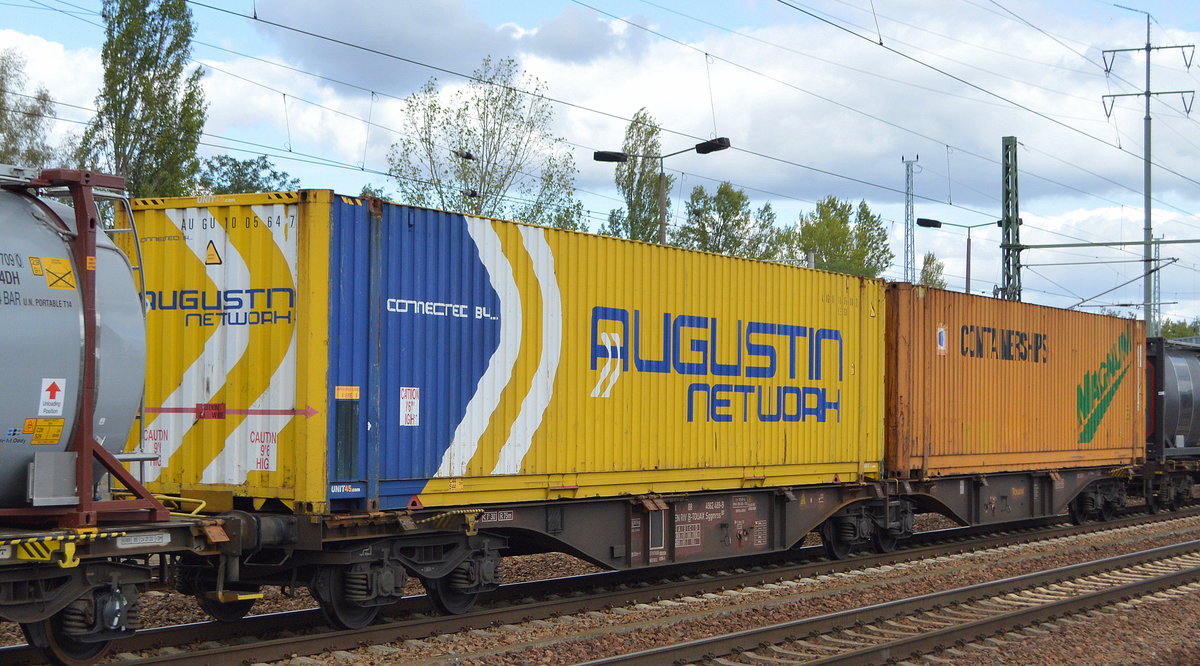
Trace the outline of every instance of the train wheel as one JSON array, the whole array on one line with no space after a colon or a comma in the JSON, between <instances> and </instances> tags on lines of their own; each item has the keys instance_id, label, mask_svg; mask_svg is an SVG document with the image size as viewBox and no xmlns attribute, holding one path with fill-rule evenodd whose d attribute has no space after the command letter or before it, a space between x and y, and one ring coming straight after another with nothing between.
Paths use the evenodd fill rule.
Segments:
<instances>
[{"instance_id":1,"label":"train wheel","mask_svg":"<svg viewBox=\"0 0 1200 666\"><path fill-rule=\"evenodd\" d=\"M876 526L872 533L871 538L873 550L877 553L884 554L895 551L899 539L898 535L892 534L885 529L881 529Z\"/></svg>"},{"instance_id":2,"label":"train wheel","mask_svg":"<svg viewBox=\"0 0 1200 666\"><path fill-rule=\"evenodd\" d=\"M93 642L80 641L69 635L63 629L63 612L59 612L50 618L38 623L21 624L22 630L29 644L44 649L51 662L57 666L80 666L92 664L106 653L112 645L112 640Z\"/></svg>"},{"instance_id":3,"label":"train wheel","mask_svg":"<svg viewBox=\"0 0 1200 666\"><path fill-rule=\"evenodd\" d=\"M210 598L205 593L198 593L196 597L198 604L208 615L221 622L235 622L241 620L248 613L255 603L256 599L223 602Z\"/></svg>"},{"instance_id":4,"label":"train wheel","mask_svg":"<svg viewBox=\"0 0 1200 666\"><path fill-rule=\"evenodd\" d=\"M1192 494L1190 481L1185 485L1176 487L1170 496L1170 510L1175 511L1180 509L1187 505L1191 500L1191 494Z\"/></svg>"},{"instance_id":5,"label":"train wheel","mask_svg":"<svg viewBox=\"0 0 1200 666\"><path fill-rule=\"evenodd\" d=\"M348 599L346 595L345 569L341 567L330 566L319 569L310 588L317 599L324 615L332 626L343 629L357 629L367 626L376 618L379 612L379 606L364 606Z\"/></svg>"},{"instance_id":6,"label":"train wheel","mask_svg":"<svg viewBox=\"0 0 1200 666\"><path fill-rule=\"evenodd\" d=\"M1107 501L1103 501L1099 510L1099 520L1107 522L1113 520L1116 516L1116 508L1113 503Z\"/></svg>"},{"instance_id":7,"label":"train wheel","mask_svg":"<svg viewBox=\"0 0 1200 666\"><path fill-rule=\"evenodd\" d=\"M827 555L830 559L837 560L845 559L849 554L852 548L852 544L848 541L840 538L837 532L835 521L830 519L821 524L820 535Z\"/></svg>"},{"instance_id":8,"label":"train wheel","mask_svg":"<svg viewBox=\"0 0 1200 666\"><path fill-rule=\"evenodd\" d=\"M455 589L450 580L450 575L436 579L422 579L423 584L434 606L443 613L451 615L456 615L465 613L471 609L477 600L478 593L465 593Z\"/></svg>"},{"instance_id":9,"label":"train wheel","mask_svg":"<svg viewBox=\"0 0 1200 666\"><path fill-rule=\"evenodd\" d=\"M1072 522L1076 525L1082 525L1086 523L1088 519L1088 512L1084 502L1084 498L1080 496L1070 502L1069 507L1069 514Z\"/></svg>"}]
</instances>

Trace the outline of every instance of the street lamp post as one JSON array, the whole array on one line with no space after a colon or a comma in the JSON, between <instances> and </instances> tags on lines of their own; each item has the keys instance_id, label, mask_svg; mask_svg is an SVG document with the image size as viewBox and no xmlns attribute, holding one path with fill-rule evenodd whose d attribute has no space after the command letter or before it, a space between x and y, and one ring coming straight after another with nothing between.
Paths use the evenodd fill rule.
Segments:
<instances>
[{"instance_id":1,"label":"street lamp post","mask_svg":"<svg viewBox=\"0 0 1200 666\"><path fill-rule=\"evenodd\" d=\"M993 223L983 223L975 225L964 225L960 224L943 222L938 220L926 218L918 218L915 223L919 226L929 228L939 228L943 226L949 226L967 229L966 259L965 268L966 276L965 293L970 293L971 274L972 237L971 234L972 229L985 226L989 226Z\"/></svg>"},{"instance_id":2,"label":"street lamp post","mask_svg":"<svg viewBox=\"0 0 1200 666\"><path fill-rule=\"evenodd\" d=\"M594 161L625 163L632 157L644 159L658 159L660 166L658 184L659 244L666 244L666 196L664 162L664 158L696 150L698 154L706 154L730 148L730 140L725 137L720 137L699 143L691 147L678 151L662 155L632 155L618 151L594 151Z\"/></svg>"}]
</instances>

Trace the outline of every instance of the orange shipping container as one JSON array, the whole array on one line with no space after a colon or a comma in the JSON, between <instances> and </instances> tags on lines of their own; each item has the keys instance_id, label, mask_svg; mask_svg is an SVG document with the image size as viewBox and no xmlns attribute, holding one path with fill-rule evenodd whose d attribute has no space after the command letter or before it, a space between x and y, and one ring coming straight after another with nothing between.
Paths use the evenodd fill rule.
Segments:
<instances>
[{"instance_id":1,"label":"orange shipping container","mask_svg":"<svg viewBox=\"0 0 1200 666\"><path fill-rule=\"evenodd\" d=\"M886 468L891 475L908 478L1007 471L1117 465L1134 462L1144 438L1144 328L1142 322L900 284L888 286L887 307L888 365L886 395Z\"/></svg>"}]
</instances>

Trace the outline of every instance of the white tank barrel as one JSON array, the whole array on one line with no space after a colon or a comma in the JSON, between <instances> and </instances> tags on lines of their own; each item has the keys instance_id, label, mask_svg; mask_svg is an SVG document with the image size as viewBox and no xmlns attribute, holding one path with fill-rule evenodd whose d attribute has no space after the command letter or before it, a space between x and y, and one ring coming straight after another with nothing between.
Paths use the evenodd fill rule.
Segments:
<instances>
[{"instance_id":1,"label":"white tank barrel","mask_svg":"<svg viewBox=\"0 0 1200 666\"><path fill-rule=\"evenodd\" d=\"M55 202L39 202L23 192L0 190L0 383L4 399L0 401L0 508L28 506L28 474L36 452L66 452L79 414L83 351L81 296L77 277L81 268L74 265L69 242L75 226L73 209ZM129 261L104 234L98 234L96 257L97 357L97 387L94 435L111 452L120 453L131 433L143 390L146 343L140 296L135 286Z\"/></svg>"},{"instance_id":2,"label":"white tank barrel","mask_svg":"<svg viewBox=\"0 0 1200 666\"><path fill-rule=\"evenodd\" d=\"M1164 370L1164 432L1165 444L1168 448L1200 445L1200 361L1200 350L1192 350L1168 347L1165 351L1166 362Z\"/></svg>"}]
</instances>

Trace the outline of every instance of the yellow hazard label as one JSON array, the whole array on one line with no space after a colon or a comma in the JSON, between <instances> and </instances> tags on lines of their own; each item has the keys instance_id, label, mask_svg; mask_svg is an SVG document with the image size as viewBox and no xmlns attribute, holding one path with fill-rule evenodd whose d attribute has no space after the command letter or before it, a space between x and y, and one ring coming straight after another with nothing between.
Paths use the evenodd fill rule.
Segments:
<instances>
[{"instance_id":1,"label":"yellow hazard label","mask_svg":"<svg viewBox=\"0 0 1200 666\"><path fill-rule=\"evenodd\" d=\"M86 269L89 271L96 271L96 256L88 256L86 259Z\"/></svg>"},{"instance_id":2,"label":"yellow hazard label","mask_svg":"<svg viewBox=\"0 0 1200 666\"><path fill-rule=\"evenodd\" d=\"M33 433L33 437L31 441L31 445L50 445L57 444L61 438L64 427L64 419L58 418L43 418L41 419L35 419L36 423Z\"/></svg>"},{"instance_id":3,"label":"yellow hazard label","mask_svg":"<svg viewBox=\"0 0 1200 666\"><path fill-rule=\"evenodd\" d=\"M219 265L223 263L215 244L211 239L207 244L205 264L208 265Z\"/></svg>"},{"instance_id":4,"label":"yellow hazard label","mask_svg":"<svg viewBox=\"0 0 1200 666\"><path fill-rule=\"evenodd\" d=\"M43 276L43 270L40 257L29 256L28 261L33 275L38 276Z\"/></svg>"},{"instance_id":5,"label":"yellow hazard label","mask_svg":"<svg viewBox=\"0 0 1200 666\"><path fill-rule=\"evenodd\" d=\"M68 290L72 290L76 288L72 265L69 259L64 258L44 257L42 261L48 288Z\"/></svg>"},{"instance_id":6,"label":"yellow hazard label","mask_svg":"<svg viewBox=\"0 0 1200 666\"><path fill-rule=\"evenodd\" d=\"M358 386L335 386L335 399L342 400L357 400L360 396L360 390Z\"/></svg>"},{"instance_id":7,"label":"yellow hazard label","mask_svg":"<svg viewBox=\"0 0 1200 666\"><path fill-rule=\"evenodd\" d=\"M34 418L28 418L24 420L23 434L33 434L35 431L35 429L38 419Z\"/></svg>"}]
</instances>

